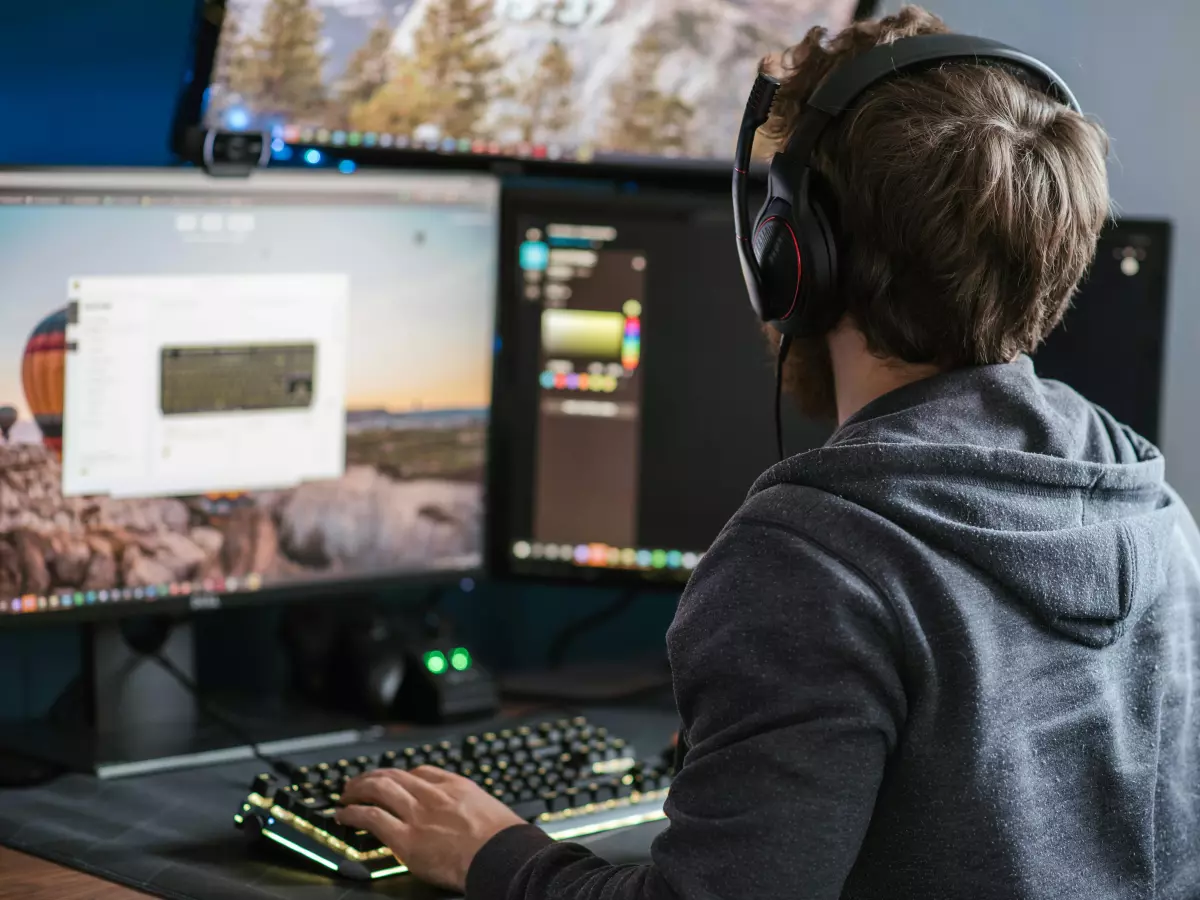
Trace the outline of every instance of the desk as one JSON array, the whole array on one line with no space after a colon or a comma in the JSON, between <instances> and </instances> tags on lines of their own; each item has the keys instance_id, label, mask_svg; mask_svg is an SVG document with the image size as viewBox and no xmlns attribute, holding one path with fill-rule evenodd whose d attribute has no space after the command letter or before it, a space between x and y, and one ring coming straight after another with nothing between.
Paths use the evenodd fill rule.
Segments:
<instances>
[{"instance_id":1,"label":"desk","mask_svg":"<svg viewBox=\"0 0 1200 900\"><path fill-rule=\"evenodd\" d=\"M155 895L204 900L237 897L247 900L424 900L433 894L408 878L394 878L372 885L337 880L289 855L247 840L252 835L236 830L232 819L262 763L252 760L192 769L154 773L137 778L102 780L71 772L38 787L0 791L0 845L35 853L40 847L57 858L94 868ZM0 900L149 900L144 894L6 850L0 852ZM655 709L587 709L588 717L642 749L664 746L678 717ZM663 823L652 823L633 830L613 832L591 846L615 863L645 861L649 844ZM375 756L384 751L448 733L444 728L387 735L340 752ZM328 750L304 754L297 762L312 762L332 756ZM514 723L501 717L479 729Z\"/></svg>"},{"instance_id":2,"label":"desk","mask_svg":"<svg viewBox=\"0 0 1200 900\"><path fill-rule=\"evenodd\" d=\"M0 900L146 900L148 895L80 872L21 853L0 847Z\"/></svg>"}]
</instances>

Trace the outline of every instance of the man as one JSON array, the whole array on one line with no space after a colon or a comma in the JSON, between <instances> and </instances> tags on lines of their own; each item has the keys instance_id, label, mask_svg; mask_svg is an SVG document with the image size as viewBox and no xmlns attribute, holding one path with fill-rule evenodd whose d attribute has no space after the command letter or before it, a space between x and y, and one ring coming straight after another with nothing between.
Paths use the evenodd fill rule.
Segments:
<instances>
[{"instance_id":1,"label":"man","mask_svg":"<svg viewBox=\"0 0 1200 900\"><path fill-rule=\"evenodd\" d=\"M577 845L552 843L469 782L431 769L373 772L348 787L342 821L374 831L420 876L482 900L700 900L862 898L1200 898L1200 575L1195 524L1163 479L1163 459L1154 447L1061 384L1039 381L1027 356L1059 320L1091 258L1109 207L1101 129L1000 67L959 63L882 82L823 139L816 158L840 211L842 319L827 335L797 343L787 382L809 411L835 414L840 427L824 448L791 458L765 474L693 576L668 637L676 694L690 749L666 804L670 819L646 866L610 866ZM813 89L835 66L883 41L946 30L929 13L908 7L893 17L855 25L827 43L815 32L789 54L768 134L781 140L793 132ZM1097 347L1097 365L1121 365Z\"/></svg>"}]
</instances>

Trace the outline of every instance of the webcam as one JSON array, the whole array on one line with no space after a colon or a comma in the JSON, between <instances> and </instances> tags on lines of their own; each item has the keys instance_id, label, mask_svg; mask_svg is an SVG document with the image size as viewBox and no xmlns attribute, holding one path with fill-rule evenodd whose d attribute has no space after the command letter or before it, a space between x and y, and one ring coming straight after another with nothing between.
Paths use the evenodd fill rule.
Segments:
<instances>
[{"instance_id":1,"label":"webcam","mask_svg":"<svg viewBox=\"0 0 1200 900\"><path fill-rule=\"evenodd\" d=\"M203 146L202 165L209 174L214 176L247 177L255 168L266 167L270 158L270 142L266 133L210 130L205 133Z\"/></svg>"}]
</instances>

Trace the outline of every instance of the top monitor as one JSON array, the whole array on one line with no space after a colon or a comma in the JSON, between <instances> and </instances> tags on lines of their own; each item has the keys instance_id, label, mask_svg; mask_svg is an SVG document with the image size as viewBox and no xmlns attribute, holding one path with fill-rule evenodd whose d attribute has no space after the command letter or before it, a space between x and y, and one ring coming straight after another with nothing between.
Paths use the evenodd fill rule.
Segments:
<instances>
[{"instance_id":1,"label":"top monitor","mask_svg":"<svg viewBox=\"0 0 1200 900\"><path fill-rule=\"evenodd\" d=\"M722 165L731 158L737 126L759 59L796 42L815 24L838 30L853 20L858 0L638 0L382 0L228 0L204 115L207 128L270 131L281 143L522 158L584 163Z\"/></svg>"}]
</instances>

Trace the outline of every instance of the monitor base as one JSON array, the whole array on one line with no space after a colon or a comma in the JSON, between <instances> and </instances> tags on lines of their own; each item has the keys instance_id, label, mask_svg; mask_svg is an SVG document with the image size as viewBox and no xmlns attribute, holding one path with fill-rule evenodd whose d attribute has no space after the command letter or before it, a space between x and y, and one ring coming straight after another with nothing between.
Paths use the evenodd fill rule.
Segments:
<instances>
[{"instance_id":1,"label":"monitor base","mask_svg":"<svg viewBox=\"0 0 1200 900\"><path fill-rule=\"evenodd\" d=\"M123 778L255 758L253 749L230 739L228 732L218 726L202 723L189 727L169 725L142 728L126 733L103 733L84 727L37 721L0 727L0 746L20 759L22 767L35 768L35 764L89 773L103 779ZM269 756L282 757L377 739L383 730L308 711L304 714L229 718L239 720L258 742L258 749Z\"/></svg>"},{"instance_id":2,"label":"monitor base","mask_svg":"<svg viewBox=\"0 0 1200 900\"><path fill-rule=\"evenodd\" d=\"M377 730L365 729L360 719L255 698L253 703L209 704L234 730L203 714L191 692L147 653L157 651L186 679L195 682L192 626L184 621L163 629L157 621L126 622L94 624L86 632L84 675L60 698L46 720L6 725L0 729L0 747L20 757L105 778L117 778L253 758L255 753L246 741L252 739L267 756L282 756L369 739Z\"/></svg>"}]
</instances>

